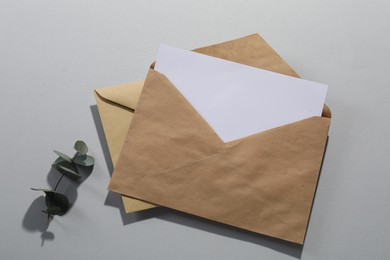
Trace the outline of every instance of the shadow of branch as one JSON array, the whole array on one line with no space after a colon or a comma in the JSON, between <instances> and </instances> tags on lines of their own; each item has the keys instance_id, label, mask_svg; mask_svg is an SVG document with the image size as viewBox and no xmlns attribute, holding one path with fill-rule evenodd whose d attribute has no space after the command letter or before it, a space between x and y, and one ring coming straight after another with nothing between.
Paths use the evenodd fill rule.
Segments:
<instances>
[{"instance_id":1,"label":"shadow of branch","mask_svg":"<svg viewBox=\"0 0 390 260\"><path fill-rule=\"evenodd\" d=\"M48 226L46 214L42 212L42 209L46 208L44 196L40 196L34 200L28 209L23 219L22 225L24 229L29 232L41 232L41 246L43 246L46 240L54 240L55 237L53 233L47 230Z\"/></svg>"},{"instance_id":2,"label":"shadow of branch","mask_svg":"<svg viewBox=\"0 0 390 260\"><path fill-rule=\"evenodd\" d=\"M41 246L43 246L45 241L52 241L55 237L54 233L48 230L51 218L53 218L53 215L49 220L47 214L42 211L49 207L45 204L45 196L41 195L33 201L29 208L24 216L22 225L24 229L28 232L41 232ZM83 176L78 180L73 180L66 178L62 178L61 182L56 191L65 195L69 202L69 207L61 216L66 214L71 208L74 204L77 198L77 188L89 177L93 170L93 166L87 167L80 166L82 167L78 167L80 175ZM53 189L62 175L55 169L51 167L47 175L47 182L49 186L49 189ZM37 192L36 190L31 192Z\"/></svg>"}]
</instances>

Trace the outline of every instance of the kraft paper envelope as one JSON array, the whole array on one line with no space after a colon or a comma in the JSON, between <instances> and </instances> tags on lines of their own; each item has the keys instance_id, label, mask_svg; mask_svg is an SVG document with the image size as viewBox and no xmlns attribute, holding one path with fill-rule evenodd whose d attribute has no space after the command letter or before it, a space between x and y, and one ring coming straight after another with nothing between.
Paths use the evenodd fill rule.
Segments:
<instances>
[{"instance_id":1,"label":"kraft paper envelope","mask_svg":"<svg viewBox=\"0 0 390 260\"><path fill-rule=\"evenodd\" d=\"M322 117L313 117L233 141L224 144L203 119L169 81L166 77L150 68L146 79L118 160L109 187L112 191L155 204L161 205L230 225L297 243L303 244L330 124L330 110L325 106ZM202 53L293 76L298 76L258 35L252 35L247 37L197 50ZM238 104L232 104L232 109Z\"/></svg>"},{"instance_id":2,"label":"kraft paper envelope","mask_svg":"<svg viewBox=\"0 0 390 260\"><path fill-rule=\"evenodd\" d=\"M139 81L137 82L127 83L110 87L102 88L95 91L95 96L100 116L103 126L105 135L109 149L112 162L115 166L119 155L134 113L144 81ZM148 209L154 207L154 205L124 196L122 196L125 212L128 213Z\"/></svg>"},{"instance_id":3,"label":"kraft paper envelope","mask_svg":"<svg viewBox=\"0 0 390 260\"><path fill-rule=\"evenodd\" d=\"M143 80L138 82L128 83L96 90L95 94L99 111L109 148L113 164L115 164L118 157L130 124L143 84ZM266 42L257 35L251 35L236 40L210 46L196 50L198 52L238 62L256 67L267 69L276 72L298 77L297 75L278 55ZM128 213L150 208L155 205L125 196L122 196L125 211ZM329 117L330 110L325 106L324 115ZM238 52L234 53L229 51L234 48L241 48ZM254 55L251 59L249 55Z\"/></svg>"},{"instance_id":4,"label":"kraft paper envelope","mask_svg":"<svg viewBox=\"0 0 390 260\"><path fill-rule=\"evenodd\" d=\"M129 127L143 84L143 80L138 82L128 83L96 90L95 94L99 111L113 164L115 165ZM255 34L235 40L198 49L194 51L230 60L252 66L266 69L272 71L298 77L297 75L278 55L260 36ZM126 196L122 196L124 207L126 213L134 212L154 207L154 205L149 203L134 199ZM230 52L234 48L238 50L234 53Z\"/></svg>"}]
</instances>

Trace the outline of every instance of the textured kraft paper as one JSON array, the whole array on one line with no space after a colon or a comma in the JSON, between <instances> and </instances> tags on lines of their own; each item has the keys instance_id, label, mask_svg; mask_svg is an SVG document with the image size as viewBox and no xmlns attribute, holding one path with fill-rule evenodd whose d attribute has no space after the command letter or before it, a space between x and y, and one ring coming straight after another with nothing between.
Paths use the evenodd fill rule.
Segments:
<instances>
[{"instance_id":1,"label":"textured kraft paper","mask_svg":"<svg viewBox=\"0 0 390 260\"><path fill-rule=\"evenodd\" d=\"M110 154L113 165L115 165L118 159L121 149L129 128L142 88L144 81L136 81L138 82L127 83L95 90L95 97L99 113ZM123 196L122 199L126 213L145 210L156 206L149 203Z\"/></svg>"},{"instance_id":2,"label":"textured kraft paper","mask_svg":"<svg viewBox=\"0 0 390 260\"><path fill-rule=\"evenodd\" d=\"M155 204L161 205L230 225L293 242L303 244L330 124L330 111L325 105L323 117L314 117L256 134L224 144L203 119L169 81L164 75L150 69L147 77L112 177L109 190ZM257 34L240 39L204 48L196 51L211 55L293 76L298 76ZM232 104L232 109L238 104Z\"/></svg>"},{"instance_id":3,"label":"textured kraft paper","mask_svg":"<svg viewBox=\"0 0 390 260\"><path fill-rule=\"evenodd\" d=\"M98 89L95 91L95 95L99 112L113 163L115 165L129 127L143 85L143 81L139 81ZM255 34L250 36L194 50L198 52L257 67L289 75L299 77L260 36ZM152 204L135 199L126 196L122 196L124 207L126 213L134 212L154 207ZM324 115L330 117L330 110L325 106ZM244 52L245 49L249 50Z\"/></svg>"}]
</instances>

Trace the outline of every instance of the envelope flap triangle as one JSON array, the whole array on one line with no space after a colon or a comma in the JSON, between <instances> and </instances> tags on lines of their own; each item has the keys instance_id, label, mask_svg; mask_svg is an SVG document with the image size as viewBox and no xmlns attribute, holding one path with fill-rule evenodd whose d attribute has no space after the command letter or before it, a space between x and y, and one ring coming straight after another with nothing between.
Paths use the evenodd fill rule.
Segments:
<instances>
[{"instance_id":1,"label":"envelope flap triangle","mask_svg":"<svg viewBox=\"0 0 390 260\"><path fill-rule=\"evenodd\" d=\"M114 189L117 184L125 185L130 182L123 180L130 176L141 177L144 173L158 172L188 164L201 160L216 153L225 145L216 134L204 120L180 93L169 81L165 76L151 69L148 74L143 89L141 96L126 138L117 164L115 168L109 188ZM133 174L128 174L130 170Z\"/></svg>"},{"instance_id":2,"label":"envelope flap triangle","mask_svg":"<svg viewBox=\"0 0 390 260\"><path fill-rule=\"evenodd\" d=\"M251 66L295 77L299 77L298 75L259 34L253 34L233 40L196 49L194 51L207 55Z\"/></svg>"},{"instance_id":3,"label":"envelope flap triangle","mask_svg":"<svg viewBox=\"0 0 390 260\"><path fill-rule=\"evenodd\" d=\"M138 103L138 99L142 91L143 81L136 81L138 82L127 83L114 86L97 89L95 91L98 95L106 101L126 108L134 111Z\"/></svg>"}]
</instances>

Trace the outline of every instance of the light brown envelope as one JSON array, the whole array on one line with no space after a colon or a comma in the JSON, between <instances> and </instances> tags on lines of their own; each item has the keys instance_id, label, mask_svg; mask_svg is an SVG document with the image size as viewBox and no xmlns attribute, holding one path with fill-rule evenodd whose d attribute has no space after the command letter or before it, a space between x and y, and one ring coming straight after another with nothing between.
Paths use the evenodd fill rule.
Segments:
<instances>
[{"instance_id":1,"label":"light brown envelope","mask_svg":"<svg viewBox=\"0 0 390 260\"><path fill-rule=\"evenodd\" d=\"M95 90L95 96L99 112L110 153L113 165L115 165L117 161L131 122L142 88L144 81L137 81L139 82L127 83ZM122 196L125 212L128 213L148 209L154 207L154 205L149 203L123 196Z\"/></svg>"},{"instance_id":2,"label":"light brown envelope","mask_svg":"<svg viewBox=\"0 0 390 260\"><path fill-rule=\"evenodd\" d=\"M144 81L137 81L139 82L127 83L95 90L95 95L99 111L113 164L115 165L120 152L132 118ZM256 67L262 68L284 74L297 77L297 75L278 55L266 42L257 35L251 35L236 40L197 49L196 51L201 53L226 59ZM134 212L155 207L152 204L135 199L126 196L122 196L124 207L126 213ZM240 50L234 53L230 52L232 45L236 45Z\"/></svg>"},{"instance_id":3,"label":"light brown envelope","mask_svg":"<svg viewBox=\"0 0 390 260\"><path fill-rule=\"evenodd\" d=\"M150 68L133 119L126 137L109 186L110 190L132 197L259 233L297 243L303 243L309 218L330 124L330 111L326 106L322 117L314 117L256 134L224 144L209 126L165 76ZM196 50L203 53L257 67L293 76L298 76L259 35L251 35L247 37ZM232 109L238 104L232 104Z\"/></svg>"}]
</instances>

